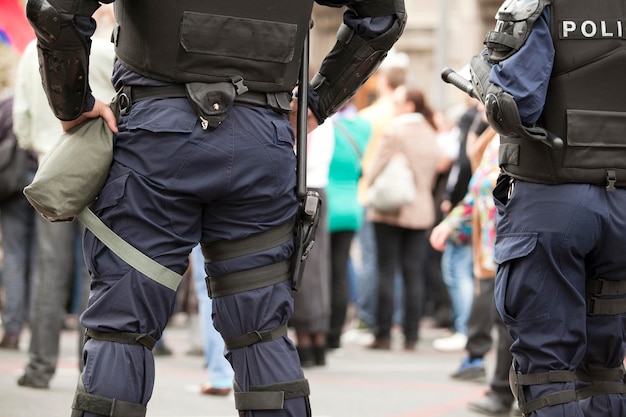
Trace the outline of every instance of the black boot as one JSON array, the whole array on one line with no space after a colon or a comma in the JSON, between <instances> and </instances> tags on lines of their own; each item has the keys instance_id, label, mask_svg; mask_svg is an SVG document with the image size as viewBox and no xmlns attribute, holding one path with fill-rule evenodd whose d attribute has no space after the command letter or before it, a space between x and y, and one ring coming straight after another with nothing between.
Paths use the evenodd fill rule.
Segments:
<instances>
[{"instance_id":1,"label":"black boot","mask_svg":"<svg viewBox=\"0 0 626 417\"><path fill-rule=\"evenodd\" d=\"M325 356L326 350L325 346L314 346L313 349L313 354L314 362L316 366L324 366L326 365L326 361Z\"/></svg>"},{"instance_id":2,"label":"black boot","mask_svg":"<svg viewBox=\"0 0 626 417\"><path fill-rule=\"evenodd\" d=\"M315 361L313 352L313 348L309 347L296 347L300 360L302 369L303 368L307 368L311 367L315 365Z\"/></svg>"}]
</instances>

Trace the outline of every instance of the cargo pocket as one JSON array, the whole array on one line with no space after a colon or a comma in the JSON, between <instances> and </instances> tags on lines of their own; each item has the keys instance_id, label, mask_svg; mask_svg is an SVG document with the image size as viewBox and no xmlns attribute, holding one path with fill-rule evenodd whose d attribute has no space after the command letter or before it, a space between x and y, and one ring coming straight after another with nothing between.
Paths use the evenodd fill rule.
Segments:
<instances>
[{"instance_id":1,"label":"cargo pocket","mask_svg":"<svg viewBox=\"0 0 626 417\"><path fill-rule=\"evenodd\" d=\"M517 326L542 321L548 318L547 297L543 288L543 277L541 271L541 265L532 259L537 245L538 233L514 233L497 236L494 251L495 261L498 265L495 287L495 302L497 310L507 326Z\"/></svg>"},{"instance_id":2,"label":"cargo pocket","mask_svg":"<svg viewBox=\"0 0 626 417\"><path fill-rule=\"evenodd\" d=\"M102 253L107 250L104 244L96 236L91 233L86 233L83 240L85 257L85 261L94 281L110 279L111 276L118 276L124 272L114 265L107 262L102 262ZM107 224L107 211L112 208L118 206L123 199L129 174L130 173L126 173L108 182L102 189L98 197L91 206L91 210L102 220ZM115 225L115 232L123 238L123 233L127 226L118 222ZM118 219L124 219L126 216L117 216ZM106 255L116 257L116 255Z\"/></svg>"},{"instance_id":3,"label":"cargo pocket","mask_svg":"<svg viewBox=\"0 0 626 417\"><path fill-rule=\"evenodd\" d=\"M273 120L272 124L274 128L275 134L274 140L276 145L288 145L292 150L295 143L293 132L291 126L287 120L281 120Z\"/></svg>"},{"instance_id":4,"label":"cargo pocket","mask_svg":"<svg viewBox=\"0 0 626 417\"><path fill-rule=\"evenodd\" d=\"M92 211L97 214L99 214L106 209L117 205L124 195L126 184L129 174L129 172L107 183L102 189L97 199L92 206Z\"/></svg>"}]
</instances>

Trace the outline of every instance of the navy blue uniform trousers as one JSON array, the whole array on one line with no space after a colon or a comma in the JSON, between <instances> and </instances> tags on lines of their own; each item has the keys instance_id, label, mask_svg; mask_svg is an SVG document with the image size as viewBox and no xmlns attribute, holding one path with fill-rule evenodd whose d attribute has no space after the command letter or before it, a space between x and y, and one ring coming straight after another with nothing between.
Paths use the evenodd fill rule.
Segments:
<instances>
[{"instance_id":1,"label":"navy blue uniform trousers","mask_svg":"<svg viewBox=\"0 0 626 417\"><path fill-rule=\"evenodd\" d=\"M625 315L588 315L585 297L585 280L594 277L610 280L626 280L626 188L609 192L602 186L579 184L548 185L517 181L507 202L508 179L502 175L494 191L497 209L497 231L495 254L498 265L495 294L496 307L514 340L511 350L521 374L541 373L553 370L587 370L589 366L612 368L619 367L624 361ZM621 417L626 415L626 396L617 394L595 396L581 401L546 407L533 412L532 417ZM579 388L574 382L537 385L525 388L526 401L557 391Z\"/></svg>"},{"instance_id":2,"label":"navy blue uniform trousers","mask_svg":"<svg viewBox=\"0 0 626 417\"><path fill-rule=\"evenodd\" d=\"M150 99L134 104L129 114L119 117L119 133L115 137L114 160L108 179L94 206L95 213L121 237L163 265L179 273L186 271L190 251L199 242L241 239L287 222L296 215L294 135L286 116L264 108L236 106L218 128L204 131L186 98ZM80 321L87 328L107 332L147 333L158 339L174 310L175 292L150 279L128 266L87 231L84 241L85 257L92 276L89 304ZM141 345L130 345L90 339L85 345L83 355L85 366L82 379L88 393L147 405L152 393L155 375L153 354ZM290 281L213 300L214 324L223 337L236 337L255 330L268 330L286 323L293 312ZM234 368L236 382L244 392L251 386L291 381L303 378L297 353L291 341L286 337L226 352L226 356ZM293 241L278 247L205 267L210 274L219 275L287 260L293 251ZM307 416L304 397L286 400L283 410L245 412L246 417L283 416Z\"/></svg>"}]
</instances>

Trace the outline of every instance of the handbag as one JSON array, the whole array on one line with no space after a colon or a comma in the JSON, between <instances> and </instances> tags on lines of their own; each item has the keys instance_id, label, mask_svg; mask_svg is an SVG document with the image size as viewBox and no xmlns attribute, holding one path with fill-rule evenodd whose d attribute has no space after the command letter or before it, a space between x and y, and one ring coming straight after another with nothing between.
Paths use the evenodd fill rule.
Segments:
<instances>
[{"instance_id":1,"label":"handbag","mask_svg":"<svg viewBox=\"0 0 626 417\"><path fill-rule=\"evenodd\" d=\"M19 146L17 141L14 136L5 140L0 143L0 202L3 202L21 193L25 185L27 185L27 151Z\"/></svg>"},{"instance_id":2,"label":"handbag","mask_svg":"<svg viewBox=\"0 0 626 417\"><path fill-rule=\"evenodd\" d=\"M414 177L406 155L401 151L397 151L390 159L382 170L376 177L374 181L368 189L368 205L380 212L393 212L397 211L404 205L411 203L416 196L416 187Z\"/></svg>"}]
</instances>

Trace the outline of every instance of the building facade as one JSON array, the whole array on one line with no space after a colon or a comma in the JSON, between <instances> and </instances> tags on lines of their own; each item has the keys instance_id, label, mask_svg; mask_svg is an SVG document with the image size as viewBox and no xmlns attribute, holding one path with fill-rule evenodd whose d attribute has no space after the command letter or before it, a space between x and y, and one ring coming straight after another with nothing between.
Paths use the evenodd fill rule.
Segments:
<instances>
[{"instance_id":1,"label":"building facade","mask_svg":"<svg viewBox=\"0 0 626 417\"><path fill-rule=\"evenodd\" d=\"M482 41L486 33L494 27L496 12L503 0L405 0L408 17L406 29L395 47L396 51L406 53L410 58L409 82L424 90L435 109L444 111L464 99L464 94L454 87L443 82L440 75L443 68L448 67L459 70L469 63L471 58L483 49ZM341 19L343 10L315 6L313 15L314 21L311 38L311 63L318 63L334 44L337 26ZM357 105L365 105L372 97L373 82L369 82L357 97Z\"/></svg>"}]
</instances>

